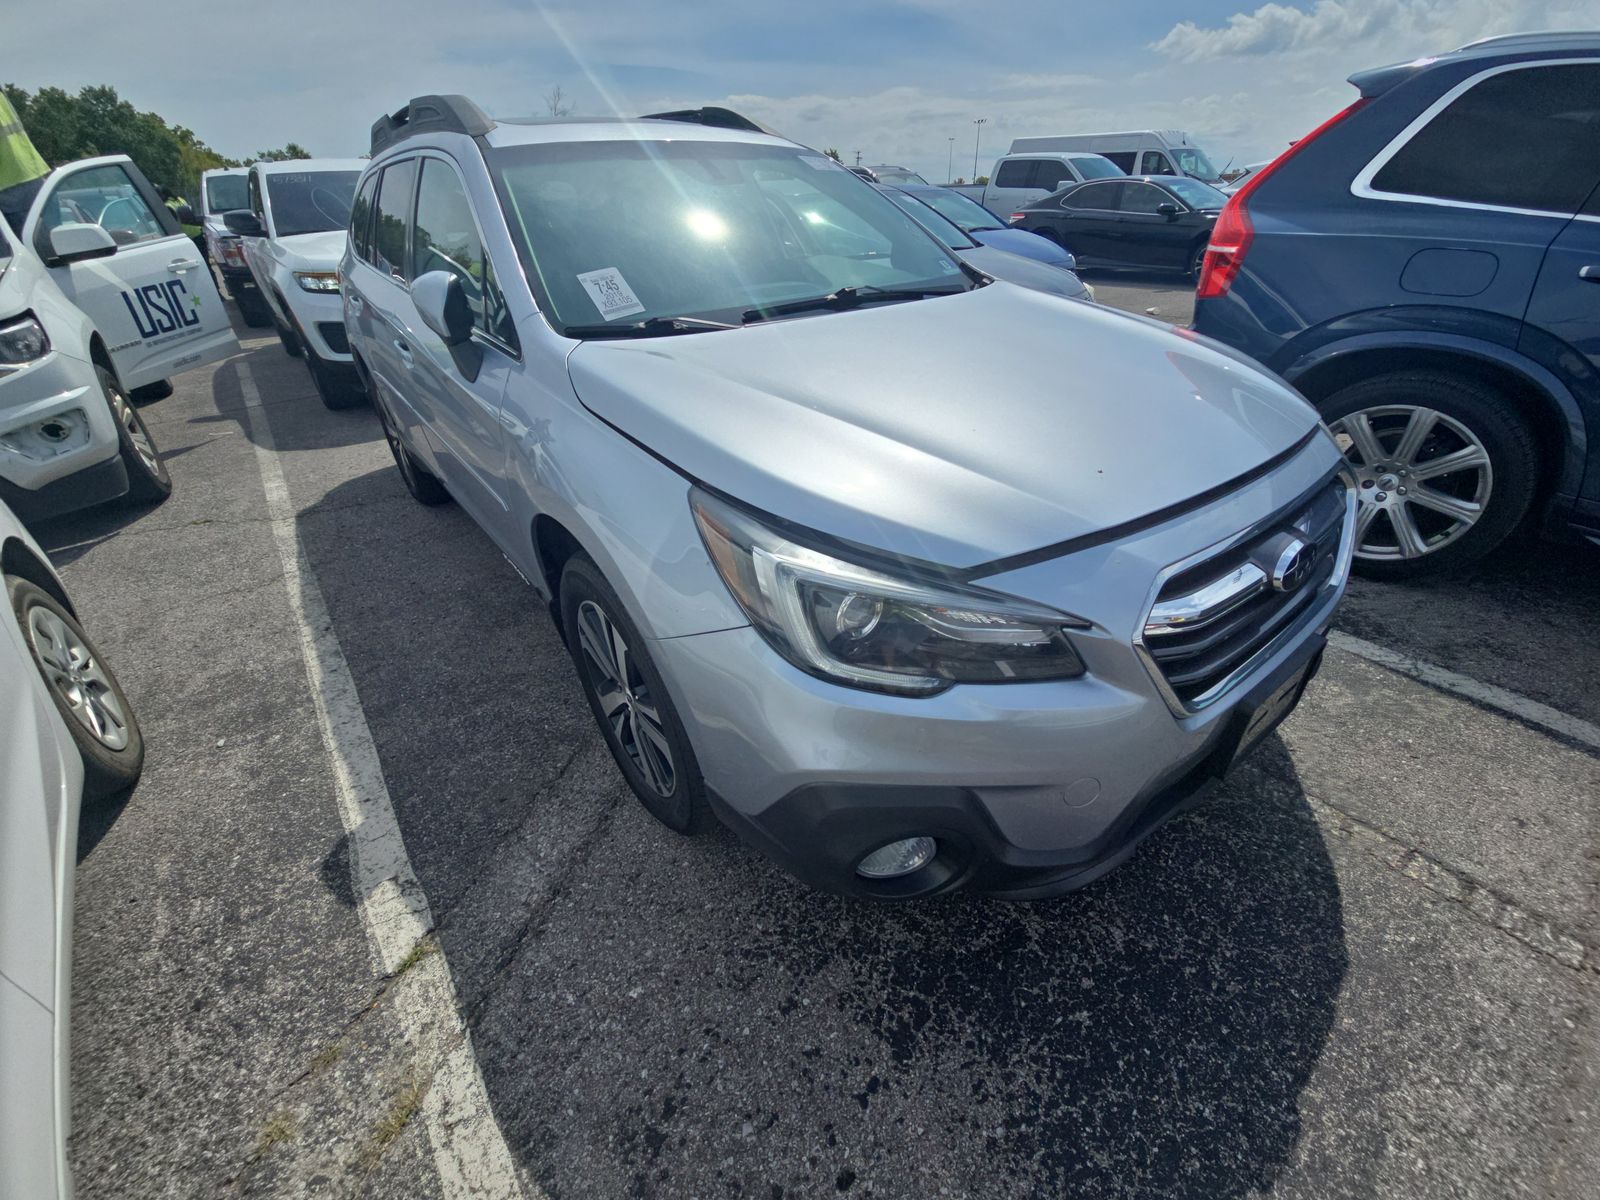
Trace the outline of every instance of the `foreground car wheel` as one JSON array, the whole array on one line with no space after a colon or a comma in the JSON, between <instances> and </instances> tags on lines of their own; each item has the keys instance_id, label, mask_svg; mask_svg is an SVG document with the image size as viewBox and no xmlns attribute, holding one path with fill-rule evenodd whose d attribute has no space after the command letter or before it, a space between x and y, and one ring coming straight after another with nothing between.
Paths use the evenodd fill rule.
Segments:
<instances>
[{"instance_id":1,"label":"foreground car wheel","mask_svg":"<svg viewBox=\"0 0 1600 1200\"><path fill-rule=\"evenodd\" d=\"M392 423L382 403L376 405L385 439L408 492L420 503L430 506L443 504L451 498L449 492L438 479L420 463L416 459L406 447Z\"/></svg>"},{"instance_id":2,"label":"foreground car wheel","mask_svg":"<svg viewBox=\"0 0 1600 1200\"><path fill-rule=\"evenodd\" d=\"M242 319L247 327L262 328L272 323L272 314L269 306L259 292L252 289L241 291L234 297Z\"/></svg>"},{"instance_id":3,"label":"foreground car wheel","mask_svg":"<svg viewBox=\"0 0 1600 1200\"><path fill-rule=\"evenodd\" d=\"M710 818L702 779L688 739L642 637L624 612L613 590L590 560L580 555L569 560L560 583L562 624L590 707L612 753L631 789L650 813L677 833L692 834L705 828Z\"/></svg>"},{"instance_id":4,"label":"foreground car wheel","mask_svg":"<svg viewBox=\"0 0 1600 1200\"><path fill-rule=\"evenodd\" d=\"M304 356L318 394L325 407L331 410L342 410L359 406L367 401L367 394L362 386L360 377L354 368L341 364L324 362L309 346L305 345Z\"/></svg>"},{"instance_id":5,"label":"foreground car wheel","mask_svg":"<svg viewBox=\"0 0 1600 1200\"><path fill-rule=\"evenodd\" d=\"M96 372L117 425L120 449L129 480L128 499L136 503L159 503L171 495L173 485L170 474L158 454L148 430L139 413L128 400L114 377L106 369L97 367Z\"/></svg>"},{"instance_id":6,"label":"foreground car wheel","mask_svg":"<svg viewBox=\"0 0 1600 1200\"><path fill-rule=\"evenodd\" d=\"M1341 389L1321 405L1322 414L1358 480L1356 565L1366 574L1379 577L1408 577L1468 566L1501 545L1521 523L1532 503L1538 476L1538 456L1532 433L1502 394L1466 378L1428 371L1385 375Z\"/></svg>"},{"instance_id":7,"label":"foreground car wheel","mask_svg":"<svg viewBox=\"0 0 1600 1200\"><path fill-rule=\"evenodd\" d=\"M136 784L143 766L144 748L141 731L119 683L86 633L57 599L28 580L6 575L4 579L11 605L35 662L83 758L85 798L101 799L124 791Z\"/></svg>"}]
</instances>

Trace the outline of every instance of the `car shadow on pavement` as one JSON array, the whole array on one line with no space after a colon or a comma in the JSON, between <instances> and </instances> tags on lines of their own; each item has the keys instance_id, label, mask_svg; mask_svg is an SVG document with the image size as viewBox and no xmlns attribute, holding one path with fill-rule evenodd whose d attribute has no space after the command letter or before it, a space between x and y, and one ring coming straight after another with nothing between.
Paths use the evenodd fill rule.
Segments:
<instances>
[{"instance_id":1,"label":"car shadow on pavement","mask_svg":"<svg viewBox=\"0 0 1600 1200\"><path fill-rule=\"evenodd\" d=\"M881 1196L936 1196L929 1169L958 1196L1240 1196L1271 1188L1300 1135L1299 1099L1330 1031L1346 962L1340 892L1323 840L1277 739L1207 806L1154 835L1128 864L1081 892L1044 904L1010 904L967 895L897 908L854 903L807 891L725 832L686 841L644 817L602 751L550 617L461 511L413 505L391 469L349 479L299 514L299 531L359 691L413 866L429 898L494 1108L512 1152L553 1196L810 1195L851 1188ZM343 842L324 861L325 885L351 903Z\"/></svg>"}]
</instances>

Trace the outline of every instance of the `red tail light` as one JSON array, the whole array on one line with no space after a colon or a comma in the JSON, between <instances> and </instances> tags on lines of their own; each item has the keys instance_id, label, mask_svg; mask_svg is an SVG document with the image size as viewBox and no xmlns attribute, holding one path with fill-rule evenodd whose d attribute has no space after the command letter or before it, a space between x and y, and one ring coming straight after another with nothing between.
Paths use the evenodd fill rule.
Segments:
<instances>
[{"instance_id":1,"label":"red tail light","mask_svg":"<svg viewBox=\"0 0 1600 1200\"><path fill-rule=\"evenodd\" d=\"M1274 160L1251 175L1229 199L1214 227L1204 258L1196 293L1196 299L1216 299L1225 296L1239 273L1254 236L1254 228L1248 212L1248 202L1251 195L1267 178L1316 139L1367 103L1362 97L1324 122L1304 137L1293 143Z\"/></svg>"},{"instance_id":2,"label":"red tail light","mask_svg":"<svg viewBox=\"0 0 1600 1200\"><path fill-rule=\"evenodd\" d=\"M1010 222L1014 224L1023 220L1026 214L1022 212L1013 212L1010 216Z\"/></svg>"}]
</instances>

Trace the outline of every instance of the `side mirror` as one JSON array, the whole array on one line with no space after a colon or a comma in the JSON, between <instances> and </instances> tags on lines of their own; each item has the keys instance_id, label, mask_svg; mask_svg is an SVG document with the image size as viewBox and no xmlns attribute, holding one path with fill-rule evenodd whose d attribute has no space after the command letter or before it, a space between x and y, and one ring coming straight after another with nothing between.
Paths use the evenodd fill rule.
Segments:
<instances>
[{"instance_id":1,"label":"side mirror","mask_svg":"<svg viewBox=\"0 0 1600 1200\"><path fill-rule=\"evenodd\" d=\"M1064 269L1071 271L1077 271L1077 262L1075 256L1070 252L1065 252L1065 258L1058 265Z\"/></svg>"},{"instance_id":2,"label":"side mirror","mask_svg":"<svg viewBox=\"0 0 1600 1200\"><path fill-rule=\"evenodd\" d=\"M54 264L62 265L74 262L110 256L117 252L118 246L110 233L97 224L85 223L63 223L50 230L49 239Z\"/></svg>"},{"instance_id":3,"label":"side mirror","mask_svg":"<svg viewBox=\"0 0 1600 1200\"><path fill-rule=\"evenodd\" d=\"M1169 203L1158 204L1157 213L1170 221L1176 219L1179 215L1179 209L1175 204Z\"/></svg>"},{"instance_id":4,"label":"side mirror","mask_svg":"<svg viewBox=\"0 0 1600 1200\"><path fill-rule=\"evenodd\" d=\"M472 339L475 317L459 277L448 271L436 270L427 272L413 280L411 287L412 301L423 324L440 338L450 353L457 370L470 382L476 379L482 364L482 350Z\"/></svg>"},{"instance_id":5,"label":"side mirror","mask_svg":"<svg viewBox=\"0 0 1600 1200\"><path fill-rule=\"evenodd\" d=\"M229 231L243 237L262 238L268 235L258 216L247 210L236 210L225 213L223 217L224 224Z\"/></svg>"}]
</instances>

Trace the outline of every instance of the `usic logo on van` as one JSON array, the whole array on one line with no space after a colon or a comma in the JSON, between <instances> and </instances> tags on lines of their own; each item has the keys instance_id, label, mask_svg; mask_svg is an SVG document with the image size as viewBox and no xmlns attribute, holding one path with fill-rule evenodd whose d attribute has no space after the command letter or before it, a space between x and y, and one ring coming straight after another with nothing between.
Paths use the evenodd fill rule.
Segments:
<instances>
[{"instance_id":1,"label":"usic logo on van","mask_svg":"<svg viewBox=\"0 0 1600 1200\"><path fill-rule=\"evenodd\" d=\"M197 297L189 297L181 279L168 282L144 285L120 294L134 320L141 337L148 339L200 324Z\"/></svg>"}]
</instances>

